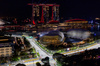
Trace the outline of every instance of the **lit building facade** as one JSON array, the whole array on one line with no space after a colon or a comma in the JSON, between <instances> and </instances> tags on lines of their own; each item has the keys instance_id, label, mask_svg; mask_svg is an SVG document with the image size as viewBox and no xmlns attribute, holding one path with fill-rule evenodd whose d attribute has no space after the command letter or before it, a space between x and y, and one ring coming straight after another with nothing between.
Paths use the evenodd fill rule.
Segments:
<instances>
[{"instance_id":1,"label":"lit building facade","mask_svg":"<svg viewBox=\"0 0 100 66\"><path fill-rule=\"evenodd\" d=\"M72 20L68 20L63 23L59 23L58 28L61 29L65 30L68 29L86 29L91 28L91 24L88 24L88 21L87 21L83 19L70 19Z\"/></svg>"},{"instance_id":2,"label":"lit building facade","mask_svg":"<svg viewBox=\"0 0 100 66\"><path fill-rule=\"evenodd\" d=\"M60 44L59 37L60 36L43 36L45 37L41 38L43 41L44 42L47 44Z\"/></svg>"},{"instance_id":3,"label":"lit building facade","mask_svg":"<svg viewBox=\"0 0 100 66\"><path fill-rule=\"evenodd\" d=\"M4 47L0 47L0 57L3 57L12 56L12 47L10 46L2 46Z\"/></svg>"},{"instance_id":4,"label":"lit building facade","mask_svg":"<svg viewBox=\"0 0 100 66\"><path fill-rule=\"evenodd\" d=\"M92 25L88 23L89 22L83 19L72 19L70 20L64 21L63 23L55 22L50 22L46 24L40 25L35 26L37 25L35 25L32 27L33 31L43 32L46 31L57 30L61 30L66 31L70 29L83 29L87 30L91 28Z\"/></svg>"},{"instance_id":5,"label":"lit building facade","mask_svg":"<svg viewBox=\"0 0 100 66\"><path fill-rule=\"evenodd\" d=\"M40 23L45 24L49 22L53 22L57 21L58 23L59 19L59 5L53 4L30 4L28 5L32 5L32 20L33 24L42 24Z\"/></svg>"},{"instance_id":6,"label":"lit building facade","mask_svg":"<svg viewBox=\"0 0 100 66\"><path fill-rule=\"evenodd\" d=\"M12 46L14 39L11 37L4 36L2 34L0 34L0 57L9 57L9 56L12 56L13 50L15 49L13 48L14 46ZM1 32L2 33L2 32Z\"/></svg>"},{"instance_id":7,"label":"lit building facade","mask_svg":"<svg viewBox=\"0 0 100 66\"><path fill-rule=\"evenodd\" d=\"M45 45L52 45L57 46L61 45L64 41L65 37L64 39L64 34L62 32L58 31L51 31L47 32L46 33L44 32L40 34L40 42Z\"/></svg>"}]
</instances>

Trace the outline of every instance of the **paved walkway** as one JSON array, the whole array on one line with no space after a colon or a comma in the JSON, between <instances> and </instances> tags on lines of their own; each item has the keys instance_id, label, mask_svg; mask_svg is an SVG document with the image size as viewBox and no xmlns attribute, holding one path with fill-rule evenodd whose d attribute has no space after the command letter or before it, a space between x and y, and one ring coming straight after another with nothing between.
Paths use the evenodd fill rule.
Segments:
<instances>
[{"instance_id":1,"label":"paved walkway","mask_svg":"<svg viewBox=\"0 0 100 66\"><path fill-rule=\"evenodd\" d=\"M36 52L39 52L40 56L40 59L47 57L51 58L50 59L50 65L53 66L55 65L53 64L57 63L53 60L52 55L49 55L45 53L46 52L42 50L35 42L35 40L28 38L27 38L30 43L32 46L33 47L36 49Z\"/></svg>"},{"instance_id":2,"label":"paved walkway","mask_svg":"<svg viewBox=\"0 0 100 66\"><path fill-rule=\"evenodd\" d=\"M41 60L38 60L42 58L44 58L48 56L50 59L50 65L53 66L55 66L53 65L57 63L52 59L52 56L47 54L35 43L35 38L34 40L29 38L26 39L30 42L30 43L32 46L33 47L36 49L36 52L39 52L40 56L39 59L37 59L36 61L40 61ZM88 50L100 47L100 43L96 44L95 44L85 47L84 48L71 51L63 53L64 55L68 54L68 55L76 53L83 51L85 51L87 49ZM34 58L33 60L28 59L30 60L27 61L27 60L23 62L28 66L30 66L34 65L35 66ZM17 37L15 36L20 37L22 36L13 35L13 36Z\"/></svg>"},{"instance_id":3,"label":"paved walkway","mask_svg":"<svg viewBox=\"0 0 100 66\"><path fill-rule=\"evenodd\" d=\"M37 59L37 60L41 60L42 58L49 57L50 58L50 64L51 66L54 66L54 64L56 64L56 62L53 60L52 55L49 55L45 53L45 51L43 51L43 49L41 48L36 44L35 39L32 38L27 38L27 40L30 42L31 45L32 45L32 47L34 47L37 53L38 52L40 55L39 59ZM24 63L26 63L27 64L27 66L29 66L30 65L31 66L31 65L35 65L34 62L33 63L34 59L31 60L29 59L29 60L24 61ZM19 35L11 35L15 37L23 37ZM28 37L28 36L25 36ZM36 59L35 59L36 60ZM43 64L43 63L42 64Z\"/></svg>"}]
</instances>

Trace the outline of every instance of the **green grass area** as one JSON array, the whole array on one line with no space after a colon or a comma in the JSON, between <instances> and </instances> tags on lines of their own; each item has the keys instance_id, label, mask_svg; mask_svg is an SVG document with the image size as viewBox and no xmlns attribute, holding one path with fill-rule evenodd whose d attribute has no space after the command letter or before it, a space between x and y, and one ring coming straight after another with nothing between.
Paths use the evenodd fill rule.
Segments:
<instances>
[{"instance_id":1,"label":"green grass area","mask_svg":"<svg viewBox=\"0 0 100 66\"><path fill-rule=\"evenodd\" d=\"M62 66L62 62L61 64L59 61L55 61L57 62L57 66Z\"/></svg>"},{"instance_id":2,"label":"green grass area","mask_svg":"<svg viewBox=\"0 0 100 66\"><path fill-rule=\"evenodd\" d=\"M32 52L36 54L34 56L36 59L37 55L40 56L38 52L36 52L36 51L33 47L32 49L33 51Z\"/></svg>"},{"instance_id":3,"label":"green grass area","mask_svg":"<svg viewBox=\"0 0 100 66\"><path fill-rule=\"evenodd\" d=\"M13 56L12 61L18 61L22 58L18 57L14 57Z\"/></svg>"},{"instance_id":4,"label":"green grass area","mask_svg":"<svg viewBox=\"0 0 100 66\"><path fill-rule=\"evenodd\" d=\"M36 41L37 44L43 49L47 52L52 54L50 50L49 50L38 42Z\"/></svg>"},{"instance_id":5,"label":"green grass area","mask_svg":"<svg viewBox=\"0 0 100 66\"><path fill-rule=\"evenodd\" d=\"M40 55L37 51L37 55L40 56Z\"/></svg>"},{"instance_id":6,"label":"green grass area","mask_svg":"<svg viewBox=\"0 0 100 66\"><path fill-rule=\"evenodd\" d=\"M38 42L36 41L37 44L43 49L47 52L51 54L58 53L62 53L67 51L64 49L60 50L53 52L55 51L51 51L42 45ZM80 49L93 44L97 42L95 41L93 41L89 43L90 44L82 47L81 47L75 46L77 47L70 47L70 50L73 50Z\"/></svg>"},{"instance_id":7,"label":"green grass area","mask_svg":"<svg viewBox=\"0 0 100 66\"><path fill-rule=\"evenodd\" d=\"M35 53L36 53L36 51L33 47L32 49L32 52Z\"/></svg>"}]
</instances>

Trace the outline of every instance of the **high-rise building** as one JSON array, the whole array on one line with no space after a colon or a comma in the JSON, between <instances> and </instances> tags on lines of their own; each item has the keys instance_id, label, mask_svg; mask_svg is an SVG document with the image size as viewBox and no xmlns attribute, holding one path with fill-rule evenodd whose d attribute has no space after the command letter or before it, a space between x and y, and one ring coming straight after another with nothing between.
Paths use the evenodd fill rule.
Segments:
<instances>
[{"instance_id":1,"label":"high-rise building","mask_svg":"<svg viewBox=\"0 0 100 66\"><path fill-rule=\"evenodd\" d=\"M0 34L0 57L3 57L12 56L13 48L13 46L11 46L13 40L14 39L6 36L1 36Z\"/></svg>"},{"instance_id":2,"label":"high-rise building","mask_svg":"<svg viewBox=\"0 0 100 66\"><path fill-rule=\"evenodd\" d=\"M55 4L30 4L28 5L32 5L32 20L33 24L37 24L41 23L45 24L49 22L56 22L54 21L58 22L59 20L59 5Z\"/></svg>"}]
</instances>

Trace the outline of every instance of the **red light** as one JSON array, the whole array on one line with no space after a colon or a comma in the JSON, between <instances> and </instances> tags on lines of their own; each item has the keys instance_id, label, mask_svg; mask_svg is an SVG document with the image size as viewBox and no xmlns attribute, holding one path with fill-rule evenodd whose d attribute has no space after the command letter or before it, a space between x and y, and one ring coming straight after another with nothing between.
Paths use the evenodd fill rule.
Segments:
<instances>
[{"instance_id":1,"label":"red light","mask_svg":"<svg viewBox=\"0 0 100 66\"><path fill-rule=\"evenodd\" d=\"M35 21L33 19L33 23L35 26Z\"/></svg>"}]
</instances>

